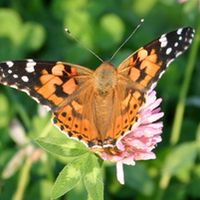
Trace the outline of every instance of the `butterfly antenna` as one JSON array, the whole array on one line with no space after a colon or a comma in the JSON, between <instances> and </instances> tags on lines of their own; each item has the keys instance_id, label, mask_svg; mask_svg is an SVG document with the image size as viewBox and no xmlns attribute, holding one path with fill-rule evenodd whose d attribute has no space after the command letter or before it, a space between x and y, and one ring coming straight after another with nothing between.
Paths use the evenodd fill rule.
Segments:
<instances>
[{"instance_id":1,"label":"butterfly antenna","mask_svg":"<svg viewBox=\"0 0 200 200\"><path fill-rule=\"evenodd\" d=\"M93 55L99 60L102 62L104 62L104 60L100 57L93 51L81 43L77 38L72 35L68 28L65 28L65 30L70 37L74 40L82 47L88 51Z\"/></svg>"},{"instance_id":2,"label":"butterfly antenna","mask_svg":"<svg viewBox=\"0 0 200 200\"><path fill-rule=\"evenodd\" d=\"M110 59L111 62L113 59L119 51L130 39L140 27L144 21L144 19L140 19L142 20L140 22L137 26L128 37L119 47L114 53Z\"/></svg>"}]
</instances>

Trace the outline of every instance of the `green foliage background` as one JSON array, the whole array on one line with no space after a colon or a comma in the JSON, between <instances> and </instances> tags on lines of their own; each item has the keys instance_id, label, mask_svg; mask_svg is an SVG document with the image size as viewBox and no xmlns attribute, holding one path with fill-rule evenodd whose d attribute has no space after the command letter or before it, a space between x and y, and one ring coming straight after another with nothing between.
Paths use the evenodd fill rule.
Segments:
<instances>
[{"instance_id":1,"label":"green foliage background","mask_svg":"<svg viewBox=\"0 0 200 200\"><path fill-rule=\"evenodd\" d=\"M30 58L46 60L60 60L83 65L94 69L100 64L98 60L72 40L64 33L64 28L68 27L75 36L88 47L92 49L105 60L109 58L116 49L132 31L143 17L146 20L138 32L133 37L120 51L113 62L117 65L131 53L162 34L183 26L193 26L197 32L193 45L188 51L174 62L157 86L158 96L163 97L162 109L165 113L164 119L164 130L162 136L163 140L155 150L157 156L156 160L137 162L136 166L125 166L125 185L120 185L116 179L115 166L110 163L104 163L102 177L97 180L104 178L104 198L108 200L135 199L139 200L170 199L176 200L195 199L200 199L200 81L200 54L198 49L200 37L200 0L189 0L185 5L173 0L148 0L144 1L138 0L46 0L0 0L0 60L12 60ZM77 149L69 145L71 156L58 145L54 155L41 151L41 148L33 141L38 137L56 137L55 141L59 141L65 146L59 138L60 134L50 123L50 115L44 115L38 114L38 105L26 95L4 86L0 86L0 199L4 200L37 199L45 200L50 199L52 187L59 173L67 163L76 163L72 166L78 166L83 161L74 159L76 152L83 154L84 148ZM90 184L92 174L86 173L85 179L74 183L75 189L71 190L61 198L70 200L81 199L102 199L102 188L98 188L98 192L94 187L99 183ZM25 130L28 139L24 145L18 145L10 136L13 119L17 119ZM16 163L9 169L16 172L8 178L3 178L2 174L12 157L16 156ZM71 172L70 177L78 178L76 172L67 165L62 172ZM51 149L53 140L49 139L48 144L44 141L39 141L40 145ZM20 157L19 152L26 152L29 145L34 149L32 153L25 153ZM88 162L91 158L94 165L98 166L100 162L88 155ZM88 192L83 188L84 184Z\"/></svg>"}]
</instances>

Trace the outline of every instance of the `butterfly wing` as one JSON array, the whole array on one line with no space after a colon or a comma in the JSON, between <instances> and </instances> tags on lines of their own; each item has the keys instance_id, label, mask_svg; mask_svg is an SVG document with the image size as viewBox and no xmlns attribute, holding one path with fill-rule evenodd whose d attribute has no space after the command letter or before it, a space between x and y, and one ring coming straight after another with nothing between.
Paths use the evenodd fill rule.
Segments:
<instances>
[{"instance_id":1,"label":"butterfly wing","mask_svg":"<svg viewBox=\"0 0 200 200\"><path fill-rule=\"evenodd\" d=\"M80 93L68 102L63 104L58 110L53 113L53 122L63 133L67 133L68 136L80 140L84 143L90 147L97 145L101 146L101 136L98 131L97 128L97 124L96 124L94 119L97 112L96 108L94 110L95 99L93 83L94 83L92 79L91 80L87 80ZM98 109L98 112L102 112L100 111Z\"/></svg>"},{"instance_id":2,"label":"butterfly wing","mask_svg":"<svg viewBox=\"0 0 200 200\"><path fill-rule=\"evenodd\" d=\"M142 103L142 94L139 89L138 91L131 88L127 87L127 83L122 79L120 79L117 86L116 86L112 100L113 101L112 106L113 107L109 107L109 112L111 112L112 119L107 132L105 138L103 142L103 146L106 147L110 146L114 146L119 139L126 134L132 129L132 125L138 120L139 116L138 112L140 107Z\"/></svg>"},{"instance_id":3,"label":"butterfly wing","mask_svg":"<svg viewBox=\"0 0 200 200\"><path fill-rule=\"evenodd\" d=\"M92 70L85 68L81 66L68 63L49 61L35 61L31 59L27 59L29 60L15 61L0 62L0 83L11 86L27 93L34 99L41 104L49 107L52 111L58 108L58 106L64 102L70 96L75 93L81 84L85 82L89 78L92 73Z\"/></svg>"},{"instance_id":4,"label":"butterfly wing","mask_svg":"<svg viewBox=\"0 0 200 200\"><path fill-rule=\"evenodd\" d=\"M87 144L95 138L100 138L93 119L94 117L94 112L93 105L94 99L93 76L93 71L81 66L68 63L48 61L36 61L28 59L30 60L18 61L9 61L0 63L0 83L13 87L24 92L25 92L39 103L49 107L52 112L52 117L54 125L67 135L80 140Z\"/></svg>"},{"instance_id":5,"label":"butterfly wing","mask_svg":"<svg viewBox=\"0 0 200 200\"><path fill-rule=\"evenodd\" d=\"M194 34L194 29L189 27L181 28L177 30L163 35L159 38L153 41L141 48L136 52L132 54L124 61L119 65L118 70L119 73L130 78L133 82L139 84L143 88L147 90L151 88L155 87L157 81L163 74L170 63L177 57L187 50L192 41Z\"/></svg>"},{"instance_id":6,"label":"butterfly wing","mask_svg":"<svg viewBox=\"0 0 200 200\"><path fill-rule=\"evenodd\" d=\"M117 70L119 77L119 81L118 85L123 87L123 89L118 91L118 94L120 94L120 100L121 104L117 106L121 114L116 117L112 124L113 129L112 133L111 133L116 140L121 136L126 133L130 130L139 117L139 109L145 101L145 95L147 91L152 89L156 86L157 81L162 75L169 64L178 56L184 52L188 48L191 43L194 36L194 30L188 27L186 28L182 28L164 35L150 43L141 48L136 52L132 54L125 60L120 64Z\"/></svg>"},{"instance_id":7,"label":"butterfly wing","mask_svg":"<svg viewBox=\"0 0 200 200\"><path fill-rule=\"evenodd\" d=\"M0 83L14 87L27 93L42 104L48 106L53 113L53 123L62 131L69 136L84 141L89 147L96 146L106 147L115 145L116 141L130 129L139 116L139 109L145 100L144 96L147 90L151 89L163 73L171 61L186 50L191 42L194 35L193 29L189 28L183 28L170 33L163 35L158 39L140 49L135 53L131 55L119 65L116 74L118 82L116 87L110 94L109 98L98 101L95 95L94 86L95 85L94 72L82 66L59 62L48 62L28 60L24 61L9 61L0 63ZM101 119L102 113L101 106L104 111L105 119ZM105 134L103 130L101 135L99 134L99 129L105 130ZM101 129L101 121L106 126Z\"/></svg>"}]
</instances>

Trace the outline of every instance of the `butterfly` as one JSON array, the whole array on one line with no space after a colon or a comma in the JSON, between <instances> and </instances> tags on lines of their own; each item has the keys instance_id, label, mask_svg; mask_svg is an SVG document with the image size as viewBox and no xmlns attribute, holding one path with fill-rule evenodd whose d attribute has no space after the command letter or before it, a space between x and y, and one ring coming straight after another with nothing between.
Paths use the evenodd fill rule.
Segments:
<instances>
[{"instance_id":1,"label":"butterfly","mask_svg":"<svg viewBox=\"0 0 200 200\"><path fill-rule=\"evenodd\" d=\"M163 35L159 38L151 42L138 50L127 58L116 68L108 61L103 62L94 70L79 65L68 63L55 61L39 61L31 59L15 61L0 62L0 83L12 87L25 92L39 103L49 108L52 113L52 120L55 126L68 136L83 141L89 148L99 148L114 147L119 139L130 130L139 117L139 110L144 103L147 92L155 87L157 82L163 74L170 63L187 49L190 45L194 36L194 30L188 26Z\"/></svg>"}]
</instances>

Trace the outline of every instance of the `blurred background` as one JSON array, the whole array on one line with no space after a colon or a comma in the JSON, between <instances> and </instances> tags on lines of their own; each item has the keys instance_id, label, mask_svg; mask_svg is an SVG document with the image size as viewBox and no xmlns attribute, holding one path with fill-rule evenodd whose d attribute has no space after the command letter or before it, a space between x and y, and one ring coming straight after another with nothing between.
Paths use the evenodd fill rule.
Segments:
<instances>
[{"instance_id":1,"label":"blurred background","mask_svg":"<svg viewBox=\"0 0 200 200\"><path fill-rule=\"evenodd\" d=\"M0 0L0 61L30 58L45 60L59 60L83 65L94 69L101 63L96 58L70 38L63 29L67 28L85 45L94 51L105 60L110 58L116 49L128 36L138 24L143 17L145 20L142 26L126 45L118 53L113 62L117 65L131 53L162 34L184 26L190 26L196 29L197 33L193 44L188 51L171 64L169 69L159 83L157 87L158 97L163 97L162 110L166 113L163 119L164 125L162 136L163 140L154 151L158 157L154 160L137 162L136 166L125 167L125 185L120 185L117 181L115 167L112 163L105 163L104 176L105 189L104 194L106 200L120 200L124 199L131 200L155 199L192 200L200 199L200 77L200 54L198 50L200 34L200 0L148 0L144 1L138 0L109 0L105 1L91 0L15 0ZM50 134L61 134L50 123L50 114L46 112L25 94L4 86L0 86L0 199L5 200L13 199L18 200L25 199L32 200L39 199L43 200L50 199L50 191L59 172L68 161L60 160L44 151L34 143L34 138ZM61 198L70 200L81 199L86 199L87 193L81 184Z\"/></svg>"}]
</instances>

